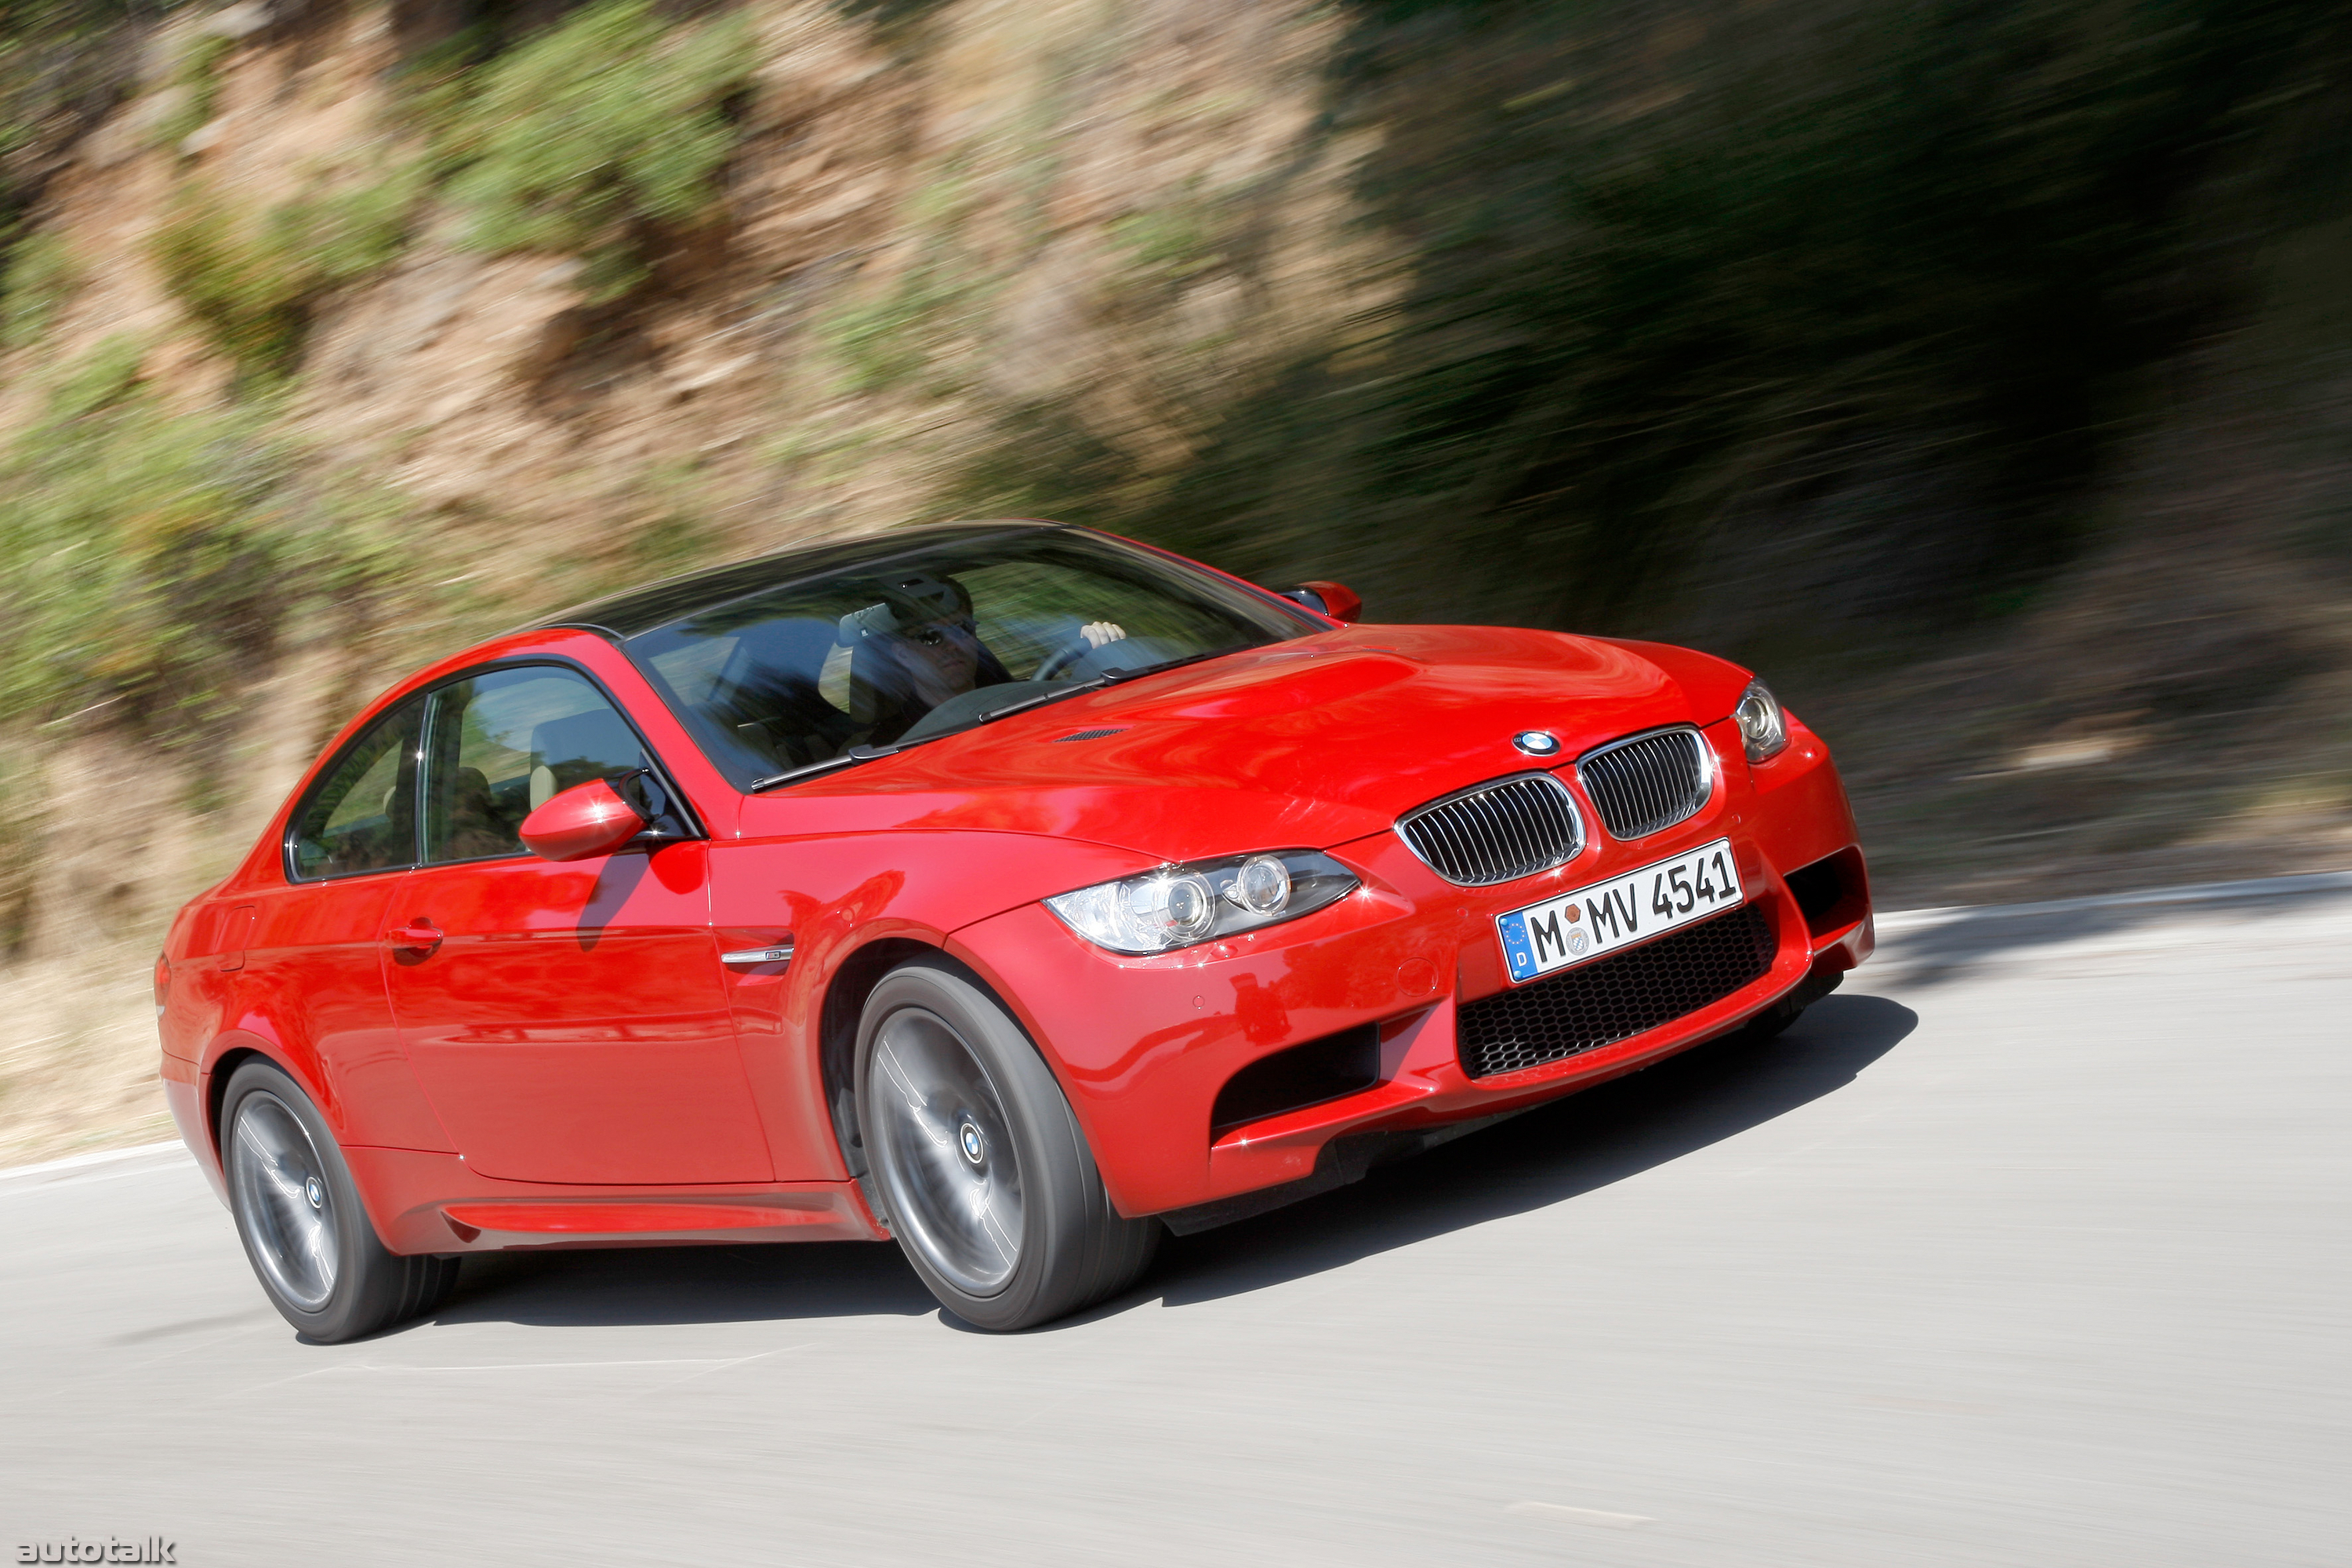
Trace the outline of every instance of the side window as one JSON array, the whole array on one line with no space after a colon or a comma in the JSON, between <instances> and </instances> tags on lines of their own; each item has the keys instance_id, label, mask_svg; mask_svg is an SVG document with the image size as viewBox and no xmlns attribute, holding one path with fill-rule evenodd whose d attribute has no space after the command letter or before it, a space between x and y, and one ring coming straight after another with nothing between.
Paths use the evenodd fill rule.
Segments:
<instances>
[{"instance_id":1,"label":"side window","mask_svg":"<svg viewBox=\"0 0 2352 1568\"><path fill-rule=\"evenodd\" d=\"M298 880L312 880L386 868L404 868L416 864L415 826L416 769L419 757L424 700L417 697L402 705L364 733L316 786L297 814L289 838L293 874Z\"/></svg>"},{"instance_id":2,"label":"side window","mask_svg":"<svg viewBox=\"0 0 2352 1568\"><path fill-rule=\"evenodd\" d=\"M518 832L526 816L555 795L593 778L616 778L647 765L635 732L596 688L576 673L557 668L525 667L491 672L442 688L436 694L429 744L425 861L438 863L526 854Z\"/></svg>"}]
</instances>

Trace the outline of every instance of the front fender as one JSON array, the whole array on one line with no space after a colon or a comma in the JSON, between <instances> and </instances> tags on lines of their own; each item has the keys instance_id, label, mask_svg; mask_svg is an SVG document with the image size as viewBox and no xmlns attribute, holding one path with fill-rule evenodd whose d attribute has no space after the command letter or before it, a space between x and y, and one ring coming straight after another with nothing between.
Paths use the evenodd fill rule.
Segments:
<instances>
[{"instance_id":1,"label":"front fender","mask_svg":"<svg viewBox=\"0 0 2352 1568\"><path fill-rule=\"evenodd\" d=\"M722 952L792 945L791 963L726 966L722 980L742 1050L747 1080L782 1180L842 1180L851 1169L839 1144L825 1070L827 1000L843 988L852 1028L863 991L899 956L920 950L956 952L953 931L1042 897L1150 868L1150 858L1111 847L1012 832L906 831L713 843L710 860L714 921Z\"/></svg>"}]
</instances>

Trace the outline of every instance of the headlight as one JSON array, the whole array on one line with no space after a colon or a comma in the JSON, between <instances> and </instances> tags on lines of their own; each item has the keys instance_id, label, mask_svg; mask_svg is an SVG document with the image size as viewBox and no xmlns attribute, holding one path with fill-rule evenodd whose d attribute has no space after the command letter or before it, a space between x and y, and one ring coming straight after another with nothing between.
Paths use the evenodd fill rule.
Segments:
<instances>
[{"instance_id":1,"label":"headlight","mask_svg":"<svg viewBox=\"0 0 2352 1568\"><path fill-rule=\"evenodd\" d=\"M1756 680L1748 685L1732 714L1742 734L1746 753L1750 763L1760 763L1781 752L1789 742L1785 717L1776 699L1763 682Z\"/></svg>"},{"instance_id":2,"label":"headlight","mask_svg":"<svg viewBox=\"0 0 2352 1568\"><path fill-rule=\"evenodd\" d=\"M1357 877L1331 858L1313 850L1266 852L1173 866L1047 898L1044 902L1068 926L1091 943L1122 953L1145 954L1171 951L1292 919L1333 902L1359 886Z\"/></svg>"}]
</instances>

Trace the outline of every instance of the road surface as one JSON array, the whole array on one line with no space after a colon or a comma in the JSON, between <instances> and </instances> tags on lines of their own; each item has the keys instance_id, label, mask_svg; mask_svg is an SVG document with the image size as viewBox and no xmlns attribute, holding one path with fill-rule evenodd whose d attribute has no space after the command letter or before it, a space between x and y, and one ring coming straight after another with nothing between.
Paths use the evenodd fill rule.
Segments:
<instances>
[{"instance_id":1,"label":"road surface","mask_svg":"<svg viewBox=\"0 0 2352 1568\"><path fill-rule=\"evenodd\" d=\"M184 1158L155 1156L0 1181L0 1562L21 1544L166 1538L181 1564L1184 1564L2063 1565L2205 1568L2352 1563L2351 1291L2352 891L1915 921L1779 1043L1708 1050L1457 1142L1318 1201L1171 1245L1143 1289L1076 1321L1016 1338L983 1337L942 1318L892 1247L846 1245L560 1254L474 1260L436 1320L349 1347L304 1345L265 1307L222 1211Z\"/></svg>"}]
</instances>

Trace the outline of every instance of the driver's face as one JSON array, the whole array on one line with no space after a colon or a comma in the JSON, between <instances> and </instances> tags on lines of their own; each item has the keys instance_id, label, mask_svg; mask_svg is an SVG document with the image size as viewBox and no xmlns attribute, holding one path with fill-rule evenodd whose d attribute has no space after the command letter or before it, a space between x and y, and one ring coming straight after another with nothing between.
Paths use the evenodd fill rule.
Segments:
<instances>
[{"instance_id":1,"label":"driver's face","mask_svg":"<svg viewBox=\"0 0 2352 1568\"><path fill-rule=\"evenodd\" d=\"M971 620L961 616L952 616L927 623L903 635L920 685L927 687L936 682L940 690L923 693L934 702L973 689L977 672L978 643Z\"/></svg>"}]
</instances>

